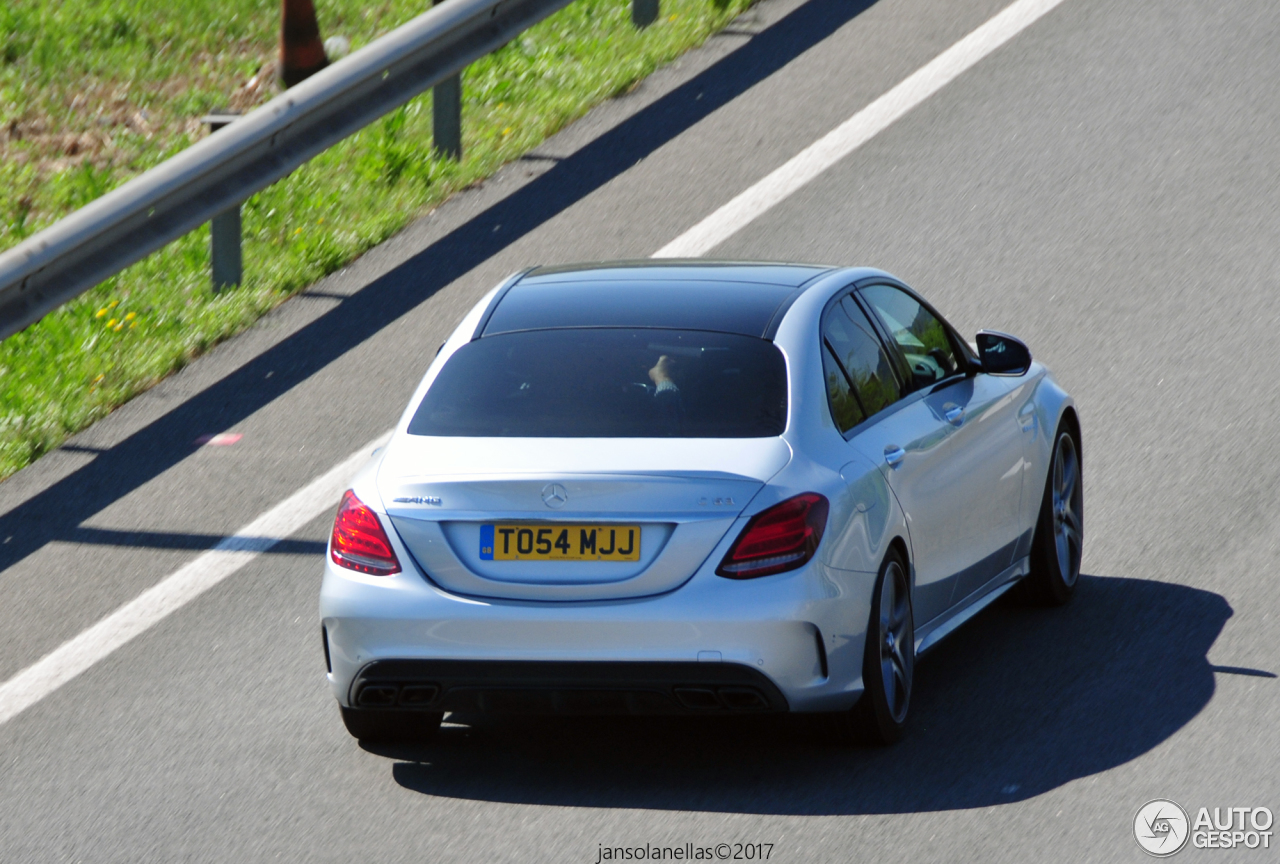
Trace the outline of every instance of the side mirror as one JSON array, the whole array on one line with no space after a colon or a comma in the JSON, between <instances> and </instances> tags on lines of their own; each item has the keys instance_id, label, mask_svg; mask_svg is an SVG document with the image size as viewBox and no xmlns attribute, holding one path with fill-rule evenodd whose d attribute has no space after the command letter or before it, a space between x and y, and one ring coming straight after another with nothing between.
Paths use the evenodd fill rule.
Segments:
<instances>
[{"instance_id":1,"label":"side mirror","mask_svg":"<svg viewBox=\"0 0 1280 864\"><path fill-rule=\"evenodd\" d=\"M984 372L991 375L1014 376L1021 376L1029 370L1031 363L1031 354L1025 343L1012 336L994 331L983 330L976 335L976 343Z\"/></svg>"}]
</instances>

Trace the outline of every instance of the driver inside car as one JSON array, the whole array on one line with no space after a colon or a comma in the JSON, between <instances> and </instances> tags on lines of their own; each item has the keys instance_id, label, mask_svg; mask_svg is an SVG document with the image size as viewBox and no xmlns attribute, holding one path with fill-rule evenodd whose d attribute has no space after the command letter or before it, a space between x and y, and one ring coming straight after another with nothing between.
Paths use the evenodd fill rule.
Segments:
<instances>
[{"instance_id":1,"label":"driver inside car","mask_svg":"<svg viewBox=\"0 0 1280 864\"><path fill-rule=\"evenodd\" d=\"M648 370L648 375L654 386L652 394L659 412L671 426L673 431L678 430L684 414L684 408L679 387L673 378L676 362L671 356L663 354L659 357L655 365Z\"/></svg>"}]
</instances>

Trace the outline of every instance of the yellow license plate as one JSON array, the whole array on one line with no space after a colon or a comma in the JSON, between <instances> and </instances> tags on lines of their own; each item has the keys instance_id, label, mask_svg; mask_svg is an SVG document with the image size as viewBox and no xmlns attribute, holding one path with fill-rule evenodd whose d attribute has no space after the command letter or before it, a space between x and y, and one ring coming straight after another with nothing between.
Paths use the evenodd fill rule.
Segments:
<instances>
[{"instance_id":1,"label":"yellow license plate","mask_svg":"<svg viewBox=\"0 0 1280 864\"><path fill-rule=\"evenodd\" d=\"M588 524L511 523L511 524L482 524L480 535L480 559L485 560L525 560L580 561L585 560L636 561L640 559L640 525Z\"/></svg>"}]
</instances>

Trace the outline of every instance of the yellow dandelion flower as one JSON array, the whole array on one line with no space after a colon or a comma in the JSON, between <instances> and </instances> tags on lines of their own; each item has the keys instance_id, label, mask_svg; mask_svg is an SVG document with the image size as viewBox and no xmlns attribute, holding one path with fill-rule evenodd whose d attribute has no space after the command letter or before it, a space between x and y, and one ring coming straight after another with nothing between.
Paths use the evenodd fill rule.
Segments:
<instances>
[{"instance_id":1,"label":"yellow dandelion flower","mask_svg":"<svg viewBox=\"0 0 1280 864\"><path fill-rule=\"evenodd\" d=\"M106 327L113 328L118 323L118 319L112 317L107 323Z\"/></svg>"},{"instance_id":2,"label":"yellow dandelion flower","mask_svg":"<svg viewBox=\"0 0 1280 864\"><path fill-rule=\"evenodd\" d=\"M119 332L124 327L124 323L122 322L112 328L114 332Z\"/></svg>"},{"instance_id":3,"label":"yellow dandelion flower","mask_svg":"<svg viewBox=\"0 0 1280 864\"><path fill-rule=\"evenodd\" d=\"M102 307L95 314L95 318L100 318L106 315L107 311L108 311L106 307Z\"/></svg>"},{"instance_id":4,"label":"yellow dandelion flower","mask_svg":"<svg viewBox=\"0 0 1280 864\"><path fill-rule=\"evenodd\" d=\"M131 322L129 326L131 330L137 326L138 322L136 320Z\"/></svg>"},{"instance_id":5,"label":"yellow dandelion flower","mask_svg":"<svg viewBox=\"0 0 1280 864\"><path fill-rule=\"evenodd\" d=\"M295 230L294 234L296 237L296 235L301 233L303 229L300 227Z\"/></svg>"},{"instance_id":6,"label":"yellow dandelion flower","mask_svg":"<svg viewBox=\"0 0 1280 864\"><path fill-rule=\"evenodd\" d=\"M136 316L136 312L128 312L124 317L124 321L132 321Z\"/></svg>"},{"instance_id":7,"label":"yellow dandelion flower","mask_svg":"<svg viewBox=\"0 0 1280 864\"><path fill-rule=\"evenodd\" d=\"M679 16L675 14L672 14L668 19L669 22L673 22L676 21Z\"/></svg>"},{"instance_id":8,"label":"yellow dandelion flower","mask_svg":"<svg viewBox=\"0 0 1280 864\"><path fill-rule=\"evenodd\" d=\"M119 300L114 300L109 303L107 308L112 309L116 308L119 304Z\"/></svg>"},{"instance_id":9,"label":"yellow dandelion flower","mask_svg":"<svg viewBox=\"0 0 1280 864\"><path fill-rule=\"evenodd\" d=\"M99 374L93 381L92 383L96 385L97 384L103 381L105 376L103 374Z\"/></svg>"},{"instance_id":10,"label":"yellow dandelion flower","mask_svg":"<svg viewBox=\"0 0 1280 864\"><path fill-rule=\"evenodd\" d=\"M508 135L512 132L512 127L508 127L503 130L502 134L504 137Z\"/></svg>"}]
</instances>

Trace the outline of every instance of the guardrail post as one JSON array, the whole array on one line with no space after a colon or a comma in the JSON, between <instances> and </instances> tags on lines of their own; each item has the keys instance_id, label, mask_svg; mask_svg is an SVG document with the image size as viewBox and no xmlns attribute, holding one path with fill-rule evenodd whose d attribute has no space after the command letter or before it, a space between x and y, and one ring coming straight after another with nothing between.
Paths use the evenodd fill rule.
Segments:
<instances>
[{"instance_id":1,"label":"guardrail post","mask_svg":"<svg viewBox=\"0 0 1280 864\"><path fill-rule=\"evenodd\" d=\"M632 18L635 26L641 28L648 26L656 21L659 14L660 0L632 0Z\"/></svg>"},{"instance_id":2,"label":"guardrail post","mask_svg":"<svg viewBox=\"0 0 1280 864\"><path fill-rule=\"evenodd\" d=\"M448 158L460 160L462 151L461 132L461 72L437 84L433 89L433 138L435 151Z\"/></svg>"},{"instance_id":3,"label":"guardrail post","mask_svg":"<svg viewBox=\"0 0 1280 864\"><path fill-rule=\"evenodd\" d=\"M241 206L237 205L213 217L211 221L211 258L212 286L215 293L224 287L238 286L242 280L242 247ZM201 120L209 126L211 134L228 125L238 118L238 114L226 112L208 115Z\"/></svg>"},{"instance_id":4,"label":"guardrail post","mask_svg":"<svg viewBox=\"0 0 1280 864\"><path fill-rule=\"evenodd\" d=\"M242 282L241 209L238 205L214 217L211 221L211 255L212 285L215 292L224 287L236 287Z\"/></svg>"},{"instance_id":5,"label":"guardrail post","mask_svg":"<svg viewBox=\"0 0 1280 864\"><path fill-rule=\"evenodd\" d=\"M434 148L439 154L451 159L460 160L462 150L461 117L461 72L442 81L433 88L433 138ZM445 0L434 0L433 5L438 5Z\"/></svg>"}]
</instances>

